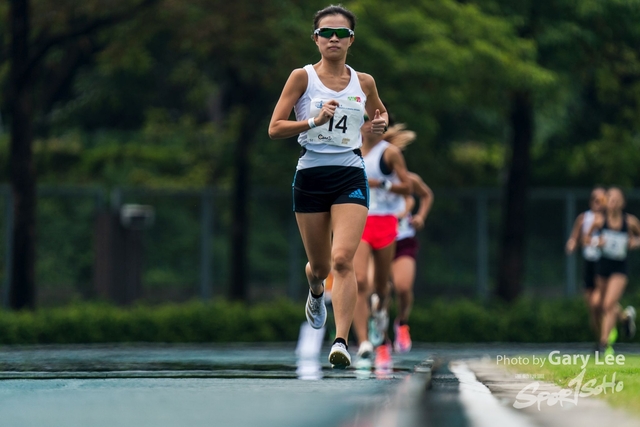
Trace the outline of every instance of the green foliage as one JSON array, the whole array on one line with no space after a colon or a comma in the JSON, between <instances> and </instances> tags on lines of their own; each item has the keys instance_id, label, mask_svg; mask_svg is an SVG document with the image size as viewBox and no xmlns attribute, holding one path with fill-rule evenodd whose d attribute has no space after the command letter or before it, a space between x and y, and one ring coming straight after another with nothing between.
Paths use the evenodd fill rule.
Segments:
<instances>
[{"instance_id":1,"label":"green foliage","mask_svg":"<svg viewBox=\"0 0 640 427\"><path fill-rule=\"evenodd\" d=\"M33 312L0 312L0 344L15 344L141 342L251 342L292 341L297 339L300 324L305 321L302 305L285 300L249 305L221 301L212 303L192 302L179 305L143 306L119 308L103 304L77 304L59 308L43 309ZM412 338L419 342L563 342L592 341L586 310L581 299L552 301L522 299L512 305L493 303L486 305L470 300L440 300L417 304L412 313L410 321ZM632 303L640 304L640 294L629 299Z\"/></svg>"},{"instance_id":2,"label":"green foliage","mask_svg":"<svg viewBox=\"0 0 640 427\"><path fill-rule=\"evenodd\" d=\"M536 130L532 172L534 183L540 185L591 185L596 183L630 185L638 181L638 169L634 167L638 160L638 115L640 111L640 57L636 49L640 41L640 33L636 24L640 18L640 4L637 0L627 1L612 1L590 0L576 2L569 0L534 2L527 1L517 2L498 0L475 0L481 8L514 23L522 37L533 42L537 48L537 62L557 75L557 83L548 90L537 92Z\"/></svg>"},{"instance_id":3,"label":"green foliage","mask_svg":"<svg viewBox=\"0 0 640 427\"><path fill-rule=\"evenodd\" d=\"M506 108L510 91L526 89L535 93L536 123L531 185L555 186L604 184L634 185L640 178L640 55L640 0L529 1L483 0L414 0L381 3L371 0L353 0L345 4L358 14L356 37L348 58L350 65L375 77L381 97L396 119L417 132L418 140L406 150L407 164L434 187L496 186L503 183L508 130ZM310 36L313 13L327 4L319 1L277 0L267 2L207 0L162 0L130 19L58 45L47 51L32 91L36 118L35 166L40 184L97 185L104 188L135 186L157 188L191 189L207 186L229 189L233 179L233 157L249 111L260 111L259 124L250 152L251 183L262 187L289 189L299 148L294 140L269 141L266 134L270 111L292 69L320 60ZM38 280L69 284L86 293L92 254L88 234L90 223L76 221L91 214L88 202L74 208L48 200L40 204ZM198 242L195 207L174 206L158 217L159 230L150 238L145 283L156 290L179 280L192 288L197 276L195 253ZM289 268L287 240L290 201L282 200L283 211L252 209L252 282L270 282ZM130 9L141 0L113 0L106 9L102 0L72 1L32 0L32 42L63 34L78 24ZM438 244L425 248L434 278L457 285L474 283L473 254L465 248L473 223L455 224L456 230L432 230ZM9 25L0 26L0 174L7 178L10 164L8 127L11 111L7 111ZM232 220L229 202L215 205L220 228L214 242L216 271L226 276L227 242L223 238ZM533 259L537 283L549 283L561 273ZM432 216L444 218L455 209L438 197ZM530 250L538 255L550 246L537 233ZM0 3L0 20L8 22L8 2ZM57 79L68 67L73 69L66 79Z\"/></svg>"},{"instance_id":4,"label":"green foliage","mask_svg":"<svg viewBox=\"0 0 640 427\"><path fill-rule=\"evenodd\" d=\"M640 61L637 50L640 41L638 1L549 1L535 2L427 0L382 3L371 0L354 0L346 3L358 16L356 40L350 51L349 64L376 77L381 96L397 120L418 132L418 141L408 149L409 167L423 175L432 186L498 185L504 164L507 94L514 89L529 89L536 94L536 139L533 174L533 185L589 185L595 182L630 184L638 181L638 126L640 115ZM232 176L232 154L247 111L256 108L270 109L292 69L320 59L310 37L313 13L327 4L318 1L282 0L269 2L192 0L159 2L127 20L49 50L43 65L54 75L68 64L76 71L50 95L46 84L37 84L33 92L37 101L37 169L41 180L51 182L190 187L212 184L228 185ZM33 39L64 34L76 24L131 9L139 0L117 0L107 10L99 0L79 2L41 0L32 2ZM253 182L275 186L288 186L297 152L294 141L266 141L267 112L251 156ZM0 101L6 100L8 61L0 61ZM8 25L0 28L0 58L9 45ZM74 48L96 53L75 62ZM0 167L6 172L6 147L0 143ZM3 3L0 15L6 21L9 7ZM0 108L5 123L11 112Z\"/></svg>"},{"instance_id":5,"label":"green foliage","mask_svg":"<svg viewBox=\"0 0 640 427\"><path fill-rule=\"evenodd\" d=\"M481 151L496 152L495 146L502 143L506 120L505 115L509 91L522 88L542 91L555 81L555 74L536 64L536 46L529 40L520 38L511 22L488 14L475 4L445 0L435 1L417 0L406 2L399 9L396 4L362 0L352 4L362 23L359 28L349 61L358 69L371 74L375 77L381 97L395 118L417 132L418 141L407 149L408 167L424 176L430 184L465 185L495 185L505 160Z\"/></svg>"},{"instance_id":6,"label":"green foliage","mask_svg":"<svg viewBox=\"0 0 640 427\"><path fill-rule=\"evenodd\" d=\"M95 201L89 198L80 199L56 196L58 197L42 197L38 204L38 232L39 240L38 261L36 265L36 279L38 283L47 283L50 289L59 292L63 290L71 294L79 292L84 295L89 295L91 290L86 287L91 283L94 258L92 248L92 220L95 213Z\"/></svg>"},{"instance_id":7,"label":"green foliage","mask_svg":"<svg viewBox=\"0 0 640 427\"><path fill-rule=\"evenodd\" d=\"M146 342L196 342L291 341L297 337L299 324L305 317L298 307L283 300L265 305L247 307L241 304L221 303L204 304L199 302L155 307L141 306L126 309L100 304L80 304L62 308L46 309L35 312L0 312L0 322L3 332L0 339L3 344L68 343Z\"/></svg>"},{"instance_id":8,"label":"green foliage","mask_svg":"<svg viewBox=\"0 0 640 427\"><path fill-rule=\"evenodd\" d=\"M410 320L412 338L417 341L434 342L562 342L590 342L594 340L593 335L589 328L588 312L584 303L581 299L544 300L523 298L512 304L507 304L494 301L486 305L470 300L459 300L455 301L437 300L427 303L417 303ZM624 304L640 305L640 293L625 298Z\"/></svg>"},{"instance_id":9,"label":"green foliage","mask_svg":"<svg viewBox=\"0 0 640 427\"><path fill-rule=\"evenodd\" d=\"M413 311L410 324L412 336L416 341L457 342L490 342L494 341L517 342L549 342L590 341L591 337L588 327L587 313L582 301L540 301L523 299L512 305L506 305L495 303L486 306L467 300L457 302L437 301L422 309Z\"/></svg>"},{"instance_id":10,"label":"green foliage","mask_svg":"<svg viewBox=\"0 0 640 427\"><path fill-rule=\"evenodd\" d=\"M114 129L94 133L77 130L70 130L59 136L35 140L34 156L39 182L45 184L99 184L105 186L142 186L150 188L201 188L215 183L220 187L228 186L231 167L229 157L232 145L227 136L214 123L197 123L187 115L173 121L166 110L154 109L148 111L142 129L135 131L126 131ZM8 138L0 136L0 171L8 176L9 154Z\"/></svg>"}]
</instances>

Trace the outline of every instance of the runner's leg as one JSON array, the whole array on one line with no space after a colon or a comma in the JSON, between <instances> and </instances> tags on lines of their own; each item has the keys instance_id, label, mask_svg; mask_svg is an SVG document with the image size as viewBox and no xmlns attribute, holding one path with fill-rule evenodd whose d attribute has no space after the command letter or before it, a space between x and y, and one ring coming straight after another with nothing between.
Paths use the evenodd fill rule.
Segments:
<instances>
[{"instance_id":1,"label":"runner's leg","mask_svg":"<svg viewBox=\"0 0 640 427\"><path fill-rule=\"evenodd\" d=\"M319 213L296 213L296 218L305 250L308 260L305 270L311 292L317 295L323 292L322 282L326 279L330 271L331 265L331 218L329 212L321 212Z\"/></svg>"},{"instance_id":2,"label":"runner's leg","mask_svg":"<svg viewBox=\"0 0 640 427\"><path fill-rule=\"evenodd\" d=\"M601 301L601 291L597 288L587 289L585 291L585 298L589 311L589 319L591 328L595 335L597 340L599 340L599 335L601 319L600 311Z\"/></svg>"},{"instance_id":3,"label":"runner's leg","mask_svg":"<svg viewBox=\"0 0 640 427\"><path fill-rule=\"evenodd\" d=\"M336 327L336 336L347 340L354 314L357 295L357 285L354 267L354 257L361 239L368 212L367 208L361 205L347 203L334 205L331 209L331 218L333 234L333 243L331 251L332 268L334 279L332 297Z\"/></svg>"},{"instance_id":4,"label":"runner's leg","mask_svg":"<svg viewBox=\"0 0 640 427\"><path fill-rule=\"evenodd\" d=\"M380 299L381 304L381 308L387 309L390 300L389 295L390 291L389 286L389 277L391 277L391 267L395 253L396 244L394 240L392 243L376 251L373 251L374 273L374 288Z\"/></svg>"},{"instance_id":5,"label":"runner's leg","mask_svg":"<svg viewBox=\"0 0 640 427\"><path fill-rule=\"evenodd\" d=\"M608 342L610 332L615 327L619 308L620 308L619 301L627 285L627 276L623 274L613 273L609 278L603 294L602 308L603 312L602 317L602 328L600 338L600 343L605 346Z\"/></svg>"},{"instance_id":6,"label":"runner's leg","mask_svg":"<svg viewBox=\"0 0 640 427\"><path fill-rule=\"evenodd\" d=\"M416 267L416 262L411 256L402 256L394 260L392 267L393 284L397 301L397 321L408 322L408 321L414 298L413 288L415 279Z\"/></svg>"},{"instance_id":7,"label":"runner's leg","mask_svg":"<svg viewBox=\"0 0 640 427\"><path fill-rule=\"evenodd\" d=\"M369 280L369 265L371 258L371 254L372 250L370 245L366 242L361 240L354 258L354 265L358 291L357 295L357 299L353 322L354 332L359 345L368 339L367 324L370 313L369 300L372 287Z\"/></svg>"}]
</instances>

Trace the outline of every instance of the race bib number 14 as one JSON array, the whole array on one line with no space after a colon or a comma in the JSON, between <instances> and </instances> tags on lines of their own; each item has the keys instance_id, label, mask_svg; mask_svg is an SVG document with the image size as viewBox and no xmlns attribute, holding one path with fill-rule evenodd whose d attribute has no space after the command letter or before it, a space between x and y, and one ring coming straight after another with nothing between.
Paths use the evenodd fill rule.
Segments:
<instances>
[{"instance_id":1,"label":"race bib number 14","mask_svg":"<svg viewBox=\"0 0 640 427\"><path fill-rule=\"evenodd\" d=\"M359 102L347 100L341 100L340 105L336 108L334 116L325 124L309 130L307 132L308 143L315 144L325 144L353 148L359 147L360 135L360 129L363 123L364 111L363 105ZM316 117L321 110L324 101L319 99L313 99L311 103L309 117Z\"/></svg>"}]
</instances>

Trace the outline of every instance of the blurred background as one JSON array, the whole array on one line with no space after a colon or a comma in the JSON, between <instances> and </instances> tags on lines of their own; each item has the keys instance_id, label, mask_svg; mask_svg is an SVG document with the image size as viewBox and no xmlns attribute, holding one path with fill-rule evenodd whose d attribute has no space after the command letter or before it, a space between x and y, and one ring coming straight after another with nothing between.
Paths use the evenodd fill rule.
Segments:
<instances>
[{"instance_id":1,"label":"blurred background","mask_svg":"<svg viewBox=\"0 0 640 427\"><path fill-rule=\"evenodd\" d=\"M257 302L285 298L301 301L306 295L303 267L306 260L292 211L290 187L299 150L295 139L271 141L266 132L271 113L290 71L320 59L311 37L314 12L328 5L314 0L235 1L201 0L14 0L0 3L0 167L3 184L0 190L0 265L3 307L10 309L62 306L71 302L105 300L119 304L181 302L195 299ZM435 297L514 300L523 296L546 298L578 297L581 290L581 259L564 255L564 244L576 216L586 209L590 188L597 184L622 186L627 192L629 213L640 214L640 192L632 189L640 180L640 0L469 1L439 0L387 1L360 0L343 2L358 18L348 64L375 77L381 98L396 121L415 131L419 138L404 151L409 169L420 174L435 193L435 204L420 238L416 294L418 302ZM631 254L629 292L636 292L640 274L637 254Z\"/></svg>"}]
</instances>

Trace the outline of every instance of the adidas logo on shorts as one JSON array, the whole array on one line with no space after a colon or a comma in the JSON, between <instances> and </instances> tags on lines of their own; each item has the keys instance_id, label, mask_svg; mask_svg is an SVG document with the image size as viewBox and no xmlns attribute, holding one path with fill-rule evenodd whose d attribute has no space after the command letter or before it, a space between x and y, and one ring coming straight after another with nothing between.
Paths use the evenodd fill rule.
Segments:
<instances>
[{"instance_id":1,"label":"adidas logo on shorts","mask_svg":"<svg viewBox=\"0 0 640 427\"><path fill-rule=\"evenodd\" d=\"M352 198L365 199L365 197L360 189L358 189L354 191L347 197Z\"/></svg>"}]
</instances>

